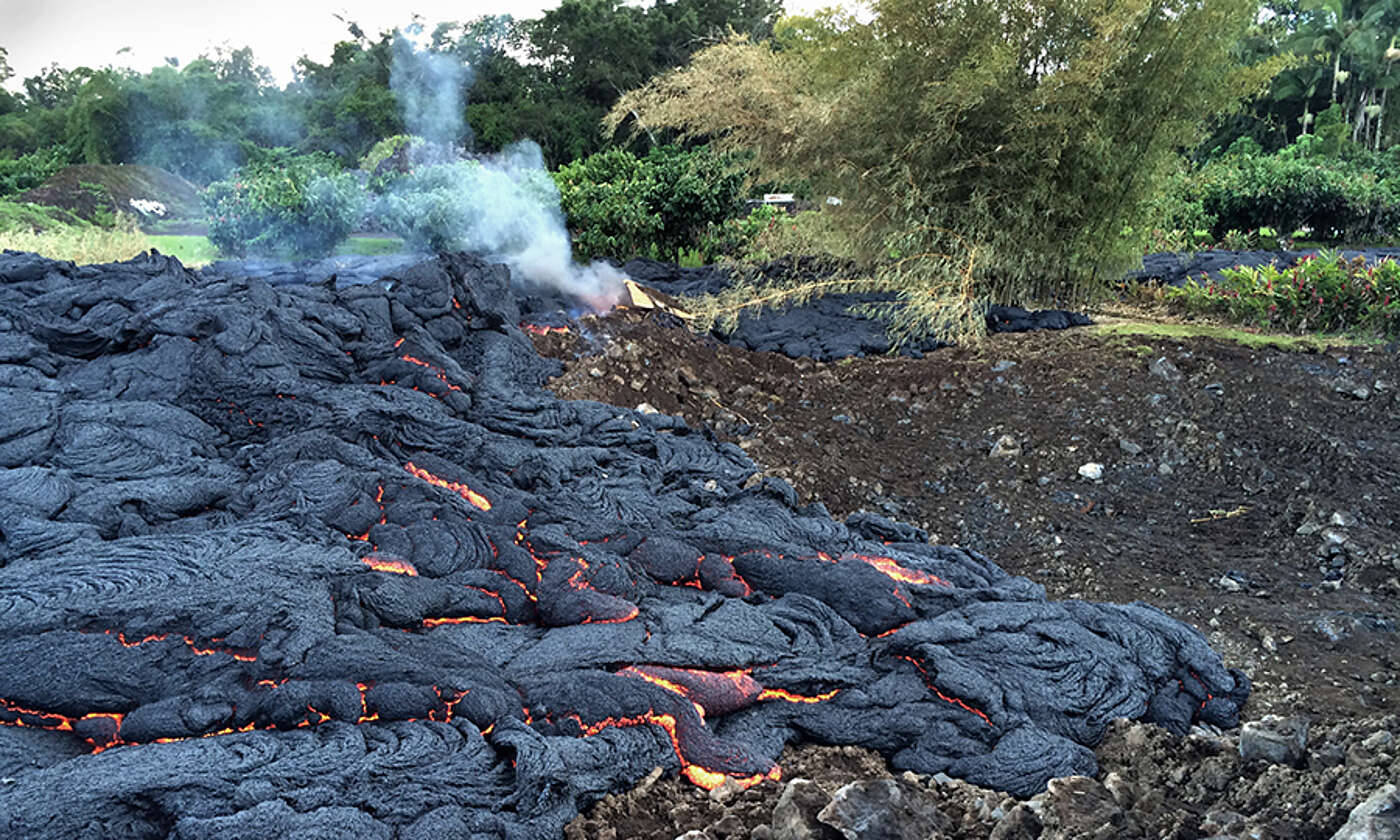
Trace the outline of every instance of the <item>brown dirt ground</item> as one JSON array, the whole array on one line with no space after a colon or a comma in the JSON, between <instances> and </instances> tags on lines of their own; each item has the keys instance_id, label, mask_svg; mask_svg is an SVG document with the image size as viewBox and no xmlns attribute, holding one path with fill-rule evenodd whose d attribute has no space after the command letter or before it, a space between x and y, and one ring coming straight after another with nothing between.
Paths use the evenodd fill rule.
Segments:
<instances>
[{"instance_id":1,"label":"brown dirt ground","mask_svg":"<svg viewBox=\"0 0 1400 840\"><path fill-rule=\"evenodd\" d=\"M1276 714L1311 721L1308 759L1300 768L1238 760L1237 733L1202 733L1183 739L1124 722L1098 750L1103 767L1096 789L1114 807L1084 817L1086 829L1057 810L1057 794L1082 804L1096 796L1062 789L1021 805L960 783L910 779L951 821L937 837L1209 836L1330 837L1377 779L1400 778L1397 720L1383 715L1400 707L1400 356L1377 348L1345 347L1313 352L1252 348L1217 339L1103 335L1089 330L992 336L978 346L948 348L919 359L884 357L821 363L735 349L670 325L662 314L625 312L590 320L568 334L537 337L541 352L563 359L567 369L551 386L560 396L675 413L744 448L768 474L787 478L805 499L824 502L837 518L863 508L922 525L936 541L978 548L1009 571L1043 583L1052 597L1147 602L1200 629L1231 665L1247 671L1256 686L1244 718ZM773 810L784 784L766 784L721 802L676 780L663 779L600 803L569 827L569 837L676 837L694 829L711 838L805 836L778 832ZM826 796L847 781L889 775L879 757L858 749L794 747L783 758L786 779L814 778ZM1090 462L1103 466L1097 482L1078 474ZM1150 369L1162 358L1171 364L1166 377ZM991 454L1001 438L1014 455Z\"/></svg>"}]
</instances>

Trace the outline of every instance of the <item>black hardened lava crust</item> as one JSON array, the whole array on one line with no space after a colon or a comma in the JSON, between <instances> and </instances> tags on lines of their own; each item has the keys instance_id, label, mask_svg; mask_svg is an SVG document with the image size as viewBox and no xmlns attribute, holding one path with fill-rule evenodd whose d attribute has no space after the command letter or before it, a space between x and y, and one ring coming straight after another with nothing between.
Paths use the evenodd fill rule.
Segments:
<instances>
[{"instance_id":1,"label":"black hardened lava crust","mask_svg":"<svg viewBox=\"0 0 1400 840\"><path fill-rule=\"evenodd\" d=\"M1194 629L1150 606L1046 600L1044 588L971 550L928 544L924 531L869 512L837 521L780 479L762 479L744 451L672 416L556 397L541 387L560 365L539 355L523 331L505 268L458 255L407 267L380 282L338 288L193 273L166 257L84 268L8 252L0 257L0 653L0 821L11 837L556 837L582 806L664 768L704 787L749 784L781 775L775 760L789 741L854 744L880 751L894 768L949 775L1026 796L1054 777L1095 772L1094 746L1117 717L1145 719L1182 733L1195 722L1232 726L1250 689Z\"/></svg>"}]
</instances>

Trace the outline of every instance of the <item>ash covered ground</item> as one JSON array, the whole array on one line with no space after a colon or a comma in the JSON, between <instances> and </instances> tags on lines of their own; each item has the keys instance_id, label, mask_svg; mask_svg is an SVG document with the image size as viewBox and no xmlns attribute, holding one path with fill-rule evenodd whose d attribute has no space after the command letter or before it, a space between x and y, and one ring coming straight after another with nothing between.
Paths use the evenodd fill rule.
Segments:
<instances>
[{"instance_id":1,"label":"ash covered ground","mask_svg":"<svg viewBox=\"0 0 1400 840\"><path fill-rule=\"evenodd\" d=\"M664 836L698 828L717 836L758 836L783 826L727 810L713 823L686 826L674 803L803 800L793 819L804 820L837 774L804 787L793 775L832 764L910 771L898 784L863 775L867 800L838 795L851 815L909 811L904 829L950 815L913 794L952 778L1044 803L1049 779L1098 773L1093 747L1107 734L1177 746L1171 735L1233 728L1250 687L1191 625L1148 605L1047 600L1043 583L1009 574L979 550L930 543L913 510L815 504L803 475L790 484L753 460L753 428L724 442L704 422L592 400L560 399L541 387L556 373L563 392L597 334L542 337L567 366L540 356L524 332L505 268L459 256L403 267L378 283L276 285L235 274L192 273L165 257L83 268L7 253L0 264L0 453L4 556L0 582L0 720L0 822L16 836L556 837L563 833ZM717 404L692 362L745 356L632 316L609 326L655 332L650 350L610 333L601 358L670 369L655 398L677 383ZM999 802L985 814L1002 830L1043 830L1045 809ZM620 807L664 795L648 826L619 833ZM694 354L689 371L661 356L668 340ZM591 365L583 375L601 387L634 382ZM990 527L985 548L1017 557ZM838 425L869 428L856 407ZM1357 748L1390 757L1371 734ZM1126 730L1125 717L1161 725Z\"/></svg>"}]
</instances>

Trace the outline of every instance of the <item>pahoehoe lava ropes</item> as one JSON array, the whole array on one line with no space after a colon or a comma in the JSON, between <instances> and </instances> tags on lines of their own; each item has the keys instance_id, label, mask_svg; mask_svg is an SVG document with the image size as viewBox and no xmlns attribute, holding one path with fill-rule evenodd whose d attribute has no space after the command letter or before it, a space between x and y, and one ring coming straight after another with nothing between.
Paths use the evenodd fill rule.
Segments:
<instances>
[{"instance_id":1,"label":"pahoehoe lava ropes","mask_svg":"<svg viewBox=\"0 0 1400 840\"><path fill-rule=\"evenodd\" d=\"M86 268L10 252L0 257L0 692L0 821L11 836L32 838L285 836L551 838L585 804L662 766L705 787L780 778L779 749L792 740L871 746L898 768L947 773L1025 796L1058 775L1094 772L1093 746L1114 717L1145 718L1182 733L1195 721L1232 726L1249 687L1192 629L1149 606L1047 601L1041 587L968 550L930 544L917 528L861 513L839 523L780 481L748 482L757 469L742 452L667 416L554 398L540 387L555 368L530 345L504 267L457 255L406 267L374 284L271 284L226 271L196 273L163 256Z\"/></svg>"}]
</instances>

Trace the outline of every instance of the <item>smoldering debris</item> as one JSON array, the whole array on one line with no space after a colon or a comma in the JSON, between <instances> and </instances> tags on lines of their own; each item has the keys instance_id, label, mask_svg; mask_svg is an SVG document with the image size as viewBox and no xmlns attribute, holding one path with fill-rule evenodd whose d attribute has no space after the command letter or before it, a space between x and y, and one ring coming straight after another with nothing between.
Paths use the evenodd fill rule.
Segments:
<instances>
[{"instance_id":1,"label":"smoldering debris","mask_svg":"<svg viewBox=\"0 0 1400 840\"><path fill-rule=\"evenodd\" d=\"M668 416L555 398L540 387L556 369L523 335L507 268L462 255L421 262L373 283L272 285L260 279L189 271L166 256L84 268L9 251L0 257L0 725L0 825L24 838L292 836L549 838L594 798L632 785L658 765L707 787L777 778L779 749L792 740L871 746L898 768L947 773L1024 796L1058 775L1094 772L1093 746L1114 717L1144 718L1181 733L1196 721L1231 727L1250 689L1191 628L1148 606L1046 601L1043 589L969 550L929 545L919 529L862 513L839 523L778 480L758 482L748 457Z\"/></svg>"}]
</instances>

